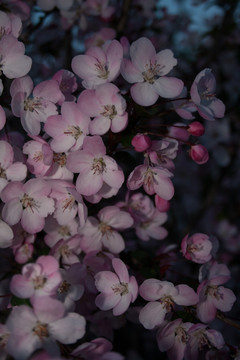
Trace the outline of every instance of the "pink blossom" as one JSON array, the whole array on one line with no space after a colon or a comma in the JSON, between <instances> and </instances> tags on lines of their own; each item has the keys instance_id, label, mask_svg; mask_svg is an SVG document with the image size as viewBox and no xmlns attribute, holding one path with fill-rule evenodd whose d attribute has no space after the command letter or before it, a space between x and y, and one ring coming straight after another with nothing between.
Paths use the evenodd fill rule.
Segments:
<instances>
[{"instance_id":1,"label":"pink blossom","mask_svg":"<svg viewBox=\"0 0 240 360\"><path fill-rule=\"evenodd\" d=\"M112 132L117 133L123 130L127 125L128 118L128 114L126 111L126 102L124 98L120 95L118 87L111 83L108 83L97 86L96 90L86 90L81 93L78 99L78 103L81 110L89 116L94 118L91 122L89 127L91 135L104 135L110 128Z\"/></svg>"},{"instance_id":2,"label":"pink blossom","mask_svg":"<svg viewBox=\"0 0 240 360\"><path fill-rule=\"evenodd\" d=\"M119 168L115 160L106 155L106 148L100 136L94 136L92 137L85 137L83 144L83 150L80 150L70 153L67 160L67 168L75 173L80 172L76 182L76 188L79 193L83 195L90 196L96 194L102 187L104 183L112 187L120 189L124 180L124 174Z\"/></svg>"},{"instance_id":3,"label":"pink blossom","mask_svg":"<svg viewBox=\"0 0 240 360\"><path fill-rule=\"evenodd\" d=\"M41 296L51 296L56 294L56 291L62 279L59 270L59 265L57 261L54 257L50 256L40 256L35 263L30 263L23 266L22 271L22 275L14 275L11 281L10 288L11 292L18 297L23 298L29 298Z\"/></svg>"},{"instance_id":4,"label":"pink blossom","mask_svg":"<svg viewBox=\"0 0 240 360\"><path fill-rule=\"evenodd\" d=\"M187 343L189 339L188 332L189 328L194 324L190 323L183 323L181 319L177 319L173 321L166 324L165 326L161 327L157 333L157 341L159 349L162 353L166 351L168 356L169 360L180 360L184 359L184 355Z\"/></svg>"},{"instance_id":5,"label":"pink blossom","mask_svg":"<svg viewBox=\"0 0 240 360\"><path fill-rule=\"evenodd\" d=\"M194 160L198 165L205 164L209 159L209 154L207 150L204 146L200 144L198 144L191 146L191 148L189 154L193 161Z\"/></svg>"},{"instance_id":6,"label":"pink blossom","mask_svg":"<svg viewBox=\"0 0 240 360\"><path fill-rule=\"evenodd\" d=\"M155 279L146 279L141 285L139 289L139 294L146 300L150 302L142 308L139 315L139 319L142 325L147 329L152 329L156 326L162 324L167 313L170 312L174 304L187 306L191 305L195 305L198 301L198 296L193 289L188 286L183 284L175 286L170 282L166 281L162 281Z\"/></svg>"},{"instance_id":7,"label":"pink blossom","mask_svg":"<svg viewBox=\"0 0 240 360\"><path fill-rule=\"evenodd\" d=\"M209 236L205 234L199 233L197 233L191 236L187 235L183 238L183 239L181 243L181 250L185 258L194 262L202 264L208 262L212 257L211 252L213 248L212 243L209 239Z\"/></svg>"},{"instance_id":8,"label":"pink blossom","mask_svg":"<svg viewBox=\"0 0 240 360\"><path fill-rule=\"evenodd\" d=\"M167 138L163 138L163 139L158 141L154 140L151 142L151 146L147 149L147 153L152 164L158 165L167 169L170 171L173 171L175 167L173 162L172 160L176 158L179 146L179 142L175 139ZM171 129L173 128L175 127L171 127Z\"/></svg>"},{"instance_id":9,"label":"pink blossom","mask_svg":"<svg viewBox=\"0 0 240 360\"><path fill-rule=\"evenodd\" d=\"M7 78L12 79L21 77L26 75L30 70L32 63L31 57L24 55L25 51L25 47L23 43L18 41L13 35L3 35L0 41L0 69L4 74Z\"/></svg>"},{"instance_id":10,"label":"pink blossom","mask_svg":"<svg viewBox=\"0 0 240 360\"><path fill-rule=\"evenodd\" d=\"M68 224L64 225L60 225L57 221L57 220L50 216L46 220L44 230L46 234L44 238L45 243L51 248L60 240L62 239L66 240L77 234L78 224L79 226L77 219L75 218L71 220L69 220Z\"/></svg>"},{"instance_id":11,"label":"pink blossom","mask_svg":"<svg viewBox=\"0 0 240 360\"><path fill-rule=\"evenodd\" d=\"M0 37L1 39L3 35L11 35L15 37L16 38L18 38L22 29L22 23L21 19L17 16L11 13L7 14L6 12L0 11L0 25L1 23L0 32Z\"/></svg>"},{"instance_id":12,"label":"pink blossom","mask_svg":"<svg viewBox=\"0 0 240 360\"><path fill-rule=\"evenodd\" d=\"M75 235L66 240L62 239L60 239L51 249L50 254L52 255L59 261L61 260L63 266L68 266L79 262L80 260L78 256L81 252L82 248L81 250L80 243L81 239L79 235Z\"/></svg>"},{"instance_id":13,"label":"pink blossom","mask_svg":"<svg viewBox=\"0 0 240 360\"><path fill-rule=\"evenodd\" d=\"M197 360L199 357L199 352L205 348L207 347L209 350L209 347L213 346L218 349L221 349L224 345L225 343L221 333L220 332L213 329L207 329L207 326L203 324L199 323L192 325L188 332L189 338L189 340L186 347L185 355L184 359L189 360Z\"/></svg>"},{"instance_id":14,"label":"pink blossom","mask_svg":"<svg viewBox=\"0 0 240 360\"><path fill-rule=\"evenodd\" d=\"M173 100L175 101L172 102L174 109L178 115L182 118L187 120L191 120L195 118L194 117L192 114L193 112L197 111L197 107L196 106L192 101L191 99L187 99L187 93L187 89L188 88L184 87L180 95ZM186 99L180 99L182 98L186 98ZM177 99L180 98L179 100Z\"/></svg>"},{"instance_id":15,"label":"pink blossom","mask_svg":"<svg viewBox=\"0 0 240 360\"><path fill-rule=\"evenodd\" d=\"M127 229L133 225L133 220L129 213L122 211L116 206L107 206L99 211L98 215L99 221L93 217L89 217L86 222L85 226L79 230L82 236L81 245L82 249L86 252L95 251L100 251L103 247L114 253L120 253L125 247L124 239L122 237L118 232Z\"/></svg>"},{"instance_id":16,"label":"pink blossom","mask_svg":"<svg viewBox=\"0 0 240 360\"><path fill-rule=\"evenodd\" d=\"M42 230L44 226L46 217L54 211L54 201L48 197L51 189L46 181L38 179L31 179L24 184L17 181L12 182L7 185L2 192L1 197L5 204L2 211L2 218L10 225L15 225L21 220L22 227L26 231L33 234Z\"/></svg>"},{"instance_id":17,"label":"pink blossom","mask_svg":"<svg viewBox=\"0 0 240 360\"><path fill-rule=\"evenodd\" d=\"M225 106L221 100L217 99L215 94L216 88L216 81L211 69L206 68L199 73L196 77L192 85L190 92L192 101L197 107L199 113L204 119L213 120L216 118L214 117L221 118L224 116L225 110Z\"/></svg>"},{"instance_id":18,"label":"pink blossom","mask_svg":"<svg viewBox=\"0 0 240 360\"><path fill-rule=\"evenodd\" d=\"M61 69L56 73L54 74L53 79L57 81L59 85L59 88L62 93L62 97L58 102L61 106L64 101L75 101L75 97L71 94L76 91L78 86L77 83L75 75L70 71L69 70Z\"/></svg>"},{"instance_id":19,"label":"pink blossom","mask_svg":"<svg viewBox=\"0 0 240 360\"><path fill-rule=\"evenodd\" d=\"M151 144L151 140L147 135L141 134L136 134L132 139L131 143L135 150L135 151L140 152L146 151L150 146Z\"/></svg>"},{"instance_id":20,"label":"pink blossom","mask_svg":"<svg viewBox=\"0 0 240 360\"><path fill-rule=\"evenodd\" d=\"M69 151L67 150L75 151L81 148L85 137L89 133L88 129L90 121L90 118L87 116L82 114L77 105L73 102L63 102L61 109L61 115L57 115L49 116L46 121L44 128L47 134L53 138L50 143L51 148L57 153L64 152Z\"/></svg>"},{"instance_id":21,"label":"pink blossom","mask_svg":"<svg viewBox=\"0 0 240 360\"><path fill-rule=\"evenodd\" d=\"M26 131L33 135L38 135L40 131L40 124L41 122L45 123L48 116L58 114L56 104L62 96L59 86L56 80L48 80L44 81L39 84L33 89L33 82L29 76L25 76L20 79L16 79L11 83L10 91L12 98L11 104L13 113L16 117L20 117L22 125L25 131Z\"/></svg>"},{"instance_id":22,"label":"pink blossom","mask_svg":"<svg viewBox=\"0 0 240 360\"><path fill-rule=\"evenodd\" d=\"M10 332L7 344L7 353L18 359L26 360L37 349L42 349L50 350L52 356L59 356L59 348L56 342L57 341L63 344L70 344L75 343L78 339L82 338L85 332L85 327L86 321L82 316L76 313L69 313L65 316L64 311L65 313L64 305L57 300L47 297L39 297L34 300L33 309L25 305L17 306L13 309L8 318L6 325Z\"/></svg>"},{"instance_id":23,"label":"pink blossom","mask_svg":"<svg viewBox=\"0 0 240 360\"><path fill-rule=\"evenodd\" d=\"M92 47L87 50L85 55L78 55L73 58L72 63L72 69L78 76L84 80L82 83L83 86L88 89L95 89L98 85L114 81L117 77L119 75L121 62L123 57L123 50L121 45L116 39L104 44L103 48L96 47Z\"/></svg>"},{"instance_id":24,"label":"pink blossom","mask_svg":"<svg viewBox=\"0 0 240 360\"><path fill-rule=\"evenodd\" d=\"M221 285L228 281L230 277L229 272L224 264L217 264L215 261L210 268L207 279L201 282L201 283L198 287L197 292L199 295L199 302L197 306L197 314L199 318L202 322L210 322L214 320L216 316L217 310L224 312L230 311L233 305L236 300L236 296L234 295L233 291L229 289L222 286Z\"/></svg>"},{"instance_id":25,"label":"pink blossom","mask_svg":"<svg viewBox=\"0 0 240 360\"><path fill-rule=\"evenodd\" d=\"M158 195L164 199L169 201L173 197L174 193L174 188L172 183L169 177L171 177L172 173L166 169L162 167L158 166L153 167L146 164L142 165L138 165L130 174L127 181L127 187L131 190L135 190L143 186L147 194L152 195L156 193Z\"/></svg>"},{"instance_id":26,"label":"pink blossom","mask_svg":"<svg viewBox=\"0 0 240 360\"><path fill-rule=\"evenodd\" d=\"M104 271L100 272L95 275L95 284L97 288L101 293L96 297L96 305L102 310L108 310L113 309L113 315L118 316L124 313L128 308L131 302L133 302L136 300L138 293L138 286L136 280L133 276L129 277L128 271L126 265L119 259L116 258L112 260L112 265L115 273L108 271Z\"/></svg>"},{"instance_id":27,"label":"pink blossom","mask_svg":"<svg viewBox=\"0 0 240 360\"><path fill-rule=\"evenodd\" d=\"M130 53L131 60L125 59L123 60L121 68L121 73L125 80L132 84L135 83L130 89L133 100L138 104L145 106L153 105L157 100L159 96L166 98L172 98L178 96L181 92L183 88L183 82L179 79L172 77L166 77L166 76L178 62L174 57L172 51L169 49L163 50L157 53L153 45L149 39L142 37L131 44Z\"/></svg>"},{"instance_id":28,"label":"pink blossom","mask_svg":"<svg viewBox=\"0 0 240 360\"><path fill-rule=\"evenodd\" d=\"M23 229L20 223L18 223L12 227L14 234L14 240L12 248L13 250L15 261L20 264L23 264L27 262L31 259L33 252L34 248L33 244L35 240L36 236L36 234L30 234L23 230Z\"/></svg>"},{"instance_id":29,"label":"pink blossom","mask_svg":"<svg viewBox=\"0 0 240 360\"><path fill-rule=\"evenodd\" d=\"M198 136L202 136L204 134L205 130L204 126L199 122L197 121L196 121L192 122L192 123L188 125L188 127L187 131L188 131L190 135Z\"/></svg>"},{"instance_id":30,"label":"pink blossom","mask_svg":"<svg viewBox=\"0 0 240 360\"><path fill-rule=\"evenodd\" d=\"M167 214L162 212L159 212L156 208L154 212L154 213L148 218L143 221L134 223L134 228L136 229L136 233L139 238L144 241L149 241L151 237L152 238L156 240L160 240L165 239L168 233L166 229L161 226L162 224L166 222L167 218Z\"/></svg>"},{"instance_id":31,"label":"pink blossom","mask_svg":"<svg viewBox=\"0 0 240 360\"><path fill-rule=\"evenodd\" d=\"M21 181L25 179L27 175L27 169L26 165L20 162L14 162L14 154L12 146L7 142L3 140L0 140L0 194L2 193L1 192L5 187L8 183L8 181Z\"/></svg>"}]
</instances>

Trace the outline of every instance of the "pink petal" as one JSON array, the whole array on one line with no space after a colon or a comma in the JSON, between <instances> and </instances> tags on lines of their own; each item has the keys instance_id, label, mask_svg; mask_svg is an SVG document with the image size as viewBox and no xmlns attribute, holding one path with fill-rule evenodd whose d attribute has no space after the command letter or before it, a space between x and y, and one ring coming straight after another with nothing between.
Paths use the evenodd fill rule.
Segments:
<instances>
[{"instance_id":1,"label":"pink petal","mask_svg":"<svg viewBox=\"0 0 240 360\"><path fill-rule=\"evenodd\" d=\"M0 104L0 129L1 131L4 127L6 122L6 116L5 112Z\"/></svg>"},{"instance_id":2,"label":"pink petal","mask_svg":"<svg viewBox=\"0 0 240 360\"><path fill-rule=\"evenodd\" d=\"M174 56L173 52L169 49L166 49L161 51L156 54L156 58L157 64L159 64L161 69L160 73L157 73L162 76L163 76L169 73L173 68L173 67L177 65L177 61L174 57Z\"/></svg>"},{"instance_id":3,"label":"pink petal","mask_svg":"<svg viewBox=\"0 0 240 360\"><path fill-rule=\"evenodd\" d=\"M156 59L156 52L154 47L152 43L148 38L142 37L132 43L130 49L130 56L133 63L141 72L146 71L146 65L150 65L150 62L154 63Z\"/></svg>"},{"instance_id":4,"label":"pink petal","mask_svg":"<svg viewBox=\"0 0 240 360\"><path fill-rule=\"evenodd\" d=\"M157 100L159 96L153 85L148 83L149 82L143 82L141 83L137 83L131 87L130 91L133 99L137 104L144 106L149 106L154 104Z\"/></svg>"},{"instance_id":5,"label":"pink petal","mask_svg":"<svg viewBox=\"0 0 240 360\"><path fill-rule=\"evenodd\" d=\"M129 59L123 59L121 66L121 74L126 81L132 84L132 83L143 82L143 78L142 73Z\"/></svg>"},{"instance_id":6,"label":"pink petal","mask_svg":"<svg viewBox=\"0 0 240 360\"><path fill-rule=\"evenodd\" d=\"M118 304L113 308L113 315L116 316L122 315L122 314L126 312L126 311L129 307L131 300L131 293L127 293L127 294L122 295L120 300Z\"/></svg>"},{"instance_id":7,"label":"pink petal","mask_svg":"<svg viewBox=\"0 0 240 360\"><path fill-rule=\"evenodd\" d=\"M120 282L128 283L129 281L129 276L128 271L126 266L123 262L123 261L117 258L115 258L112 260L112 264L114 269L120 280Z\"/></svg>"},{"instance_id":8,"label":"pink petal","mask_svg":"<svg viewBox=\"0 0 240 360\"><path fill-rule=\"evenodd\" d=\"M84 317L76 313L68 313L67 316L52 323L48 326L49 332L53 337L55 339L61 343L64 344L70 344L74 343L81 338L82 338L85 333L85 329L86 323Z\"/></svg>"},{"instance_id":9,"label":"pink petal","mask_svg":"<svg viewBox=\"0 0 240 360\"><path fill-rule=\"evenodd\" d=\"M112 286L119 283L119 279L116 274L110 271L99 271L95 276L95 285L98 290L98 291L110 294L111 294L113 293Z\"/></svg>"},{"instance_id":10,"label":"pink petal","mask_svg":"<svg viewBox=\"0 0 240 360\"><path fill-rule=\"evenodd\" d=\"M76 182L76 188L77 190L80 194L88 196L96 194L101 188L103 184L103 178L102 174L94 174L94 171L90 169L85 169L87 170L82 171L79 175Z\"/></svg>"},{"instance_id":11,"label":"pink petal","mask_svg":"<svg viewBox=\"0 0 240 360\"><path fill-rule=\"evenodd\" d=\"M176 287L179 292L176 296L173 297L174 302L179 305L184 305L186 306L193 305L197 304L198 300L198 296L192 288L186 285L182 284L181 285L177 285Z\"/></svg>"},{"instance_id":12,"label":"pink petal","mask_svg":"<svg viewBox=\"0 0 240 360\"><path fill-rule=\"evenodd\" d=\"M142 325L147 329L149 330L154 329L156 325L161 325L164 320L165 316L167 312L165 308L158 302L150 302L142 308L139 315L139 320Z\"/></svg>"},{"instance_id":13,"label":"pink petal","mask_svg":"<svg viewBox=\"0 0 240 360\"><path fill-rule=\"evenodd\" d=\"M10 288L11 292L16 296L20 298L30 298L34 293L34 289L33 282L27 279L25 276L21 275L14 275L11 281Z\"/></svg>"},{"instance_id":14,"label":"pink petal","mask_svg":"<svg viewBox=\"0 0 240 360\"><path fill-rule=\"evenodd\" d=\"M173 77L167 77L163 76L156 80L152 86L153 86L155 92L159 95L164 98L172 98L176 97L180 95L183 89L184 85L183 81L177 78Z\"/></svg>"},{"instance_id":15,"label":"pink petal","mask_svg":"<svg viewBox=\"0 0 240 360\"><path fill-rule=\"evenodd\" d=\"M95 302L96 306L105 311L108 310L113 309L118 303L121 299L121 295L119 294L113 294L115 293L110 294L100 293L96 298Z\"/></svg>"}]
</instances>

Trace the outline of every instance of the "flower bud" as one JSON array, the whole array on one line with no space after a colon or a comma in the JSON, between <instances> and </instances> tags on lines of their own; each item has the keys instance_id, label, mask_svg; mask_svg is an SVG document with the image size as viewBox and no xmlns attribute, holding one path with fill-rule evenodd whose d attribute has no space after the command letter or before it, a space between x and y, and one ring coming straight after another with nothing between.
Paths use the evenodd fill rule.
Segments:
<instances>
[{"instance_id":1,"label":"flower bud","mask_svg":"<svg viewBox=\"0 0 240 360\"><path fill-rule=\"evenodd\" d=\"M146 135L142 134L138 134L134 136L131 143L132 143L132 145L137 152L142 152L146 150L150 147L151 143L151 139Z\"/></svg>"},{"instance_id":2,"label":"flower bud","mask_svg":"<svg viewBox=\"0 0 240 360\"><path fill-rule=\"evenodd\" d=\"M199 144L191 146L190 152L189 153L191 158L198 164L202 164L206 163L209 159L209 154L207 150L203 145Z\"/></svg>"},{"instance_id":3,"label":"flower bud","mask_svg":"<svg viewBox=\"0 0 240 360\"><path fill-rule=\"evenodd\" d=\"M195 121L191 123L188 127L188 131L190 135L198 136L202 136L204 134L205 130L204 126L199 122L197 121Z\"/></svg>"}]
</instances>

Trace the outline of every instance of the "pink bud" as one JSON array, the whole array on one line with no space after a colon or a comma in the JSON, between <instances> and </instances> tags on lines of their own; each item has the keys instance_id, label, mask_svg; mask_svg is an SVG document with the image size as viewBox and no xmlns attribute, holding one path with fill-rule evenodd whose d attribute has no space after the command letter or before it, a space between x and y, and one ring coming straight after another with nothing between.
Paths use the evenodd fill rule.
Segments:
<instances>
[{"instance_id":1,"label":"pink bud","mask_svg":"<svg viewBox=\"0 0 240 360\"><path fill-rule=\"evenodd\" d=\"M150 147L151 143L151 139L146 135L142 134L138 134L134 136L131 143L132 143L132 145L135 149L138 152L142 152L146 150Z\"/></svg>"},{"instance_id":2,"label":"pink bud","mask_svg":"<svg viewBox=\"0 0 240 360\"><path fill-rule=\"evenodd\" d=\"M155 205L159 212L166 212L168 211L170 207L170 203L169 201L162 198L158 195L156 193L155 198Z\"/></svg>"},{"instance_id":3,"label":"pink bud","mask_svg":"<svg viewBox=\"0 0 240 360\"><path fill-rule=\"evenodd\" d=\"M205 130L204 126L199 122L197 121L195 121L191 123L188 127L188 131L190 134L191 135L198 136L202 136L204 134Z\"/></svg>"},{"instance_id":4,"label":"pink bud","mask_svg":"<svg viewBox=\"0 0 240 360\"><path fill-rule=\"evenodd\" d=\"M199 144L191 146L190 152L189 153L191 158L198 164L202 164L206 163L209 159L209 154L207 150L203 145Z\"/></svg>"},{"instance_id":5,"label":"pink bud","mask_svg":"<svg viewBox=\"0 0 240 360\"><path fill-rule=\"evenodd\" d=\"M174 138L181 141L187 141L189 137L189 134L187 130L186 129L188 128L181 123L177 123L173 125L169 128L169 135Z\"/></svg>"}]
</instances>

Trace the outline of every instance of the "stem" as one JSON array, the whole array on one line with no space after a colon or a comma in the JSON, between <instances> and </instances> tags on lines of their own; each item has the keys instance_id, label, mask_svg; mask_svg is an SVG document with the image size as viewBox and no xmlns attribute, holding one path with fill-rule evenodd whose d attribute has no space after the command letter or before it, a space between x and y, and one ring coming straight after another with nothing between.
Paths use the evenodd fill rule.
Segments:
<instances>
[{"instance_id":1,"label":"stem","mask_svg":"<svg viewBox=\"0 0 240 360\"><path fill-rule=\"evenodd\" d=\"M118 33L122 33L126 27L126 26L128 19L129 10L131 5L131 0L124 0L122 8L122 13L119 21L117 25L116 29Z\"/></svg>"},{"instance_id":2,"label":"stem","mask_svg":"<svg viewBox=\"0 0 240 360\"><path fill-rule=\"evenodd\" d=\"M240 324L237 323L229 318L225 317L222 313L217 313L216 317L221 320L225 322L225 323L230 325L240 330Z\"/></svg>"}]
</instances>

